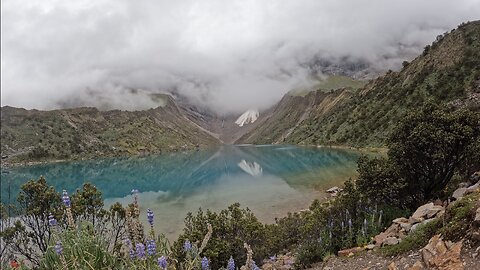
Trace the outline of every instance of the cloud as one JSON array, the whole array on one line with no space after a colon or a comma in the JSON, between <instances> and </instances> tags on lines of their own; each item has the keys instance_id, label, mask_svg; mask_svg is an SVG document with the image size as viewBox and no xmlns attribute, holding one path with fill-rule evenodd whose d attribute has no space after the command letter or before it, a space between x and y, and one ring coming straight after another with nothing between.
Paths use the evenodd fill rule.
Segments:
<instances>
[{"instance_id":1,"label":"cloud","mask_svg":"<svg viewBox=\"0 0 480 270\"><path fill-rule=\"evenodd\" d=\"M454 1L444 0L412 1L355 0L298 0L294 1L266 0L207 0L203 1L89 0L65 1L60 0L26 1L4 0L2 4L2 104L30 108L48 109L71 105L101 106L105 108L142 109L154 106L145 96L149 94L170 91L186 97L192 102L222 113L240 112L250 108L262 109L272 105L292 88L307 87L312 83L310 77L314 60L362 62L374 70L397 68L403 59L413 57L439 34L452 29L462 22L477 19L480 12L480 2L473 0ZM137 93L139 98L126 89L143 89Z\"/></svg>"}]
</instances>

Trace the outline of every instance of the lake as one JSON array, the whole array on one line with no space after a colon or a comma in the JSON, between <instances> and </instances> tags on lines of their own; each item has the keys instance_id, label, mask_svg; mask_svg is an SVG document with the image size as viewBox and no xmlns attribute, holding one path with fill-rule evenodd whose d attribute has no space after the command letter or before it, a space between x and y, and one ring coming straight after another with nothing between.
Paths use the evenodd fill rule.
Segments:
<instances>
[{"instance_id":1,"label":"lake","mask_svg":"<svg viewBox=\"0 0 480 270\"><path fill-rule=\"evenodd\" d=\"M301 210L307 208L313 200L326 198L325 190L356 175L356 161L361 154L354 151L329 148L303 147L284 145L225 145L214 149L139 157L99 159L95 160L64 162L12 168L8 174L2 173L1 199L3 203L14 202L21 185L30 179L37 179L42 176L59 191L65 189L71 194L85 182L93 182L102 192L107 207L118 201L125 205L132 201L131 190L135 188L140 191L139 198L143 218L146 225L146 208L151 208L155 213L157 230L166 234L168 238L173 239L179 234L183 226L183 220L188 212L196 212L199 208L219 211L238 201L244 207L249 207L261 221L271 223L277 217L283 217L289 212Z\"/></svg>"}]
</instances>

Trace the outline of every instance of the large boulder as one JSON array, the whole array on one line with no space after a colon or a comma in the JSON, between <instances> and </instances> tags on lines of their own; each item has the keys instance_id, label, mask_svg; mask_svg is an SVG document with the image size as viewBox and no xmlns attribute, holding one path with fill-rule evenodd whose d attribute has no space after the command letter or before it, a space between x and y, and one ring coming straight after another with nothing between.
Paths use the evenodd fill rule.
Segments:
<instances>
[{"instance_id":1,"label":"large boulder","mask_svg":"<svg viewBox=\"0 0 480 270\"><path fill-rule=\"evenodd\" d=\"M464 270L463 264L460 257L460 253L462 248L462 241L456 243L444 242L440 236L441 235L435 235L430 239L428 244L422 249L422 257L425 264L430 268L442 270Z\"/></svg>"},{"instance_id":2,"label":"large boulder","mask_svg":"<svg viewBox=\"0 0 480 270\"><path fill-rule=\"evenodd\" d=\"M472 193L476 191L480 190L480 181L475 184L467 188L464 194L465 195Z\"/></svg>"},{"instance_id":3,"label":"large boulder","mask_svg":"<svg viewBox=\"0 0 480 270\"><path fill-rule=\"evenodd\" d=\"M443 206L438 205L434 205L433 201L432 203L428 203L421 206L416 210L412 216L412 219L414 219L418 220L423 218L424 219L428 219L433 217L438 213L443 210L444 210Z\"/></svg>"}]
</instances>

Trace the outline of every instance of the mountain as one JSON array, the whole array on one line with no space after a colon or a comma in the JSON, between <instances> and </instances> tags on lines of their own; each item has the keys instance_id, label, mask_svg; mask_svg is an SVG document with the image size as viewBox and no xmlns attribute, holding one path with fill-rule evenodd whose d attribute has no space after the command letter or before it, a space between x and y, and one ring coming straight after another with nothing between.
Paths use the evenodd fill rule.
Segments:
<instances>
[{"instance_id":1,"label":"mountain","mask_svg":"<svg viewBox=\"0 0 480 270\"><path fill-rule=\"evenodd\" d=\"M246 143L273 143L347 145L356 146L383 146L387 137L397 122L410 110L420 106L428 99L441 103L448 103L458 107L466 106L478 111L480 104L480 20L460 25L457 29L438 37L431 45L426 46L424 52L410 63L404 61L403 68L398 72L390 71L356 90L346 88L328 92L322 89L300 96L286 95L275 108L275 113L263 120L260 126L240 138L237 142Z\"/></svg>"},{"instance_id":2,"label":"mountain","mask_svg":"<svg viewBox=\"0 0 480 270\"><path fill-rule=\"evenodd\" d=\"M165 152L206 147L220 142L210 133L188 119L183 110L178 107L172 97L165 95L166 105L143 111L122 111L118 110L102 111L95 108L81 108L46 111L20 109L6 106L1 108L1 148L2 156L9 155L9 160L16 161L88 158L99 156L114 156L149 153Z\"/></svg>"},{"instance_id":3,"label":"mountain","mask_svg":"<svg viewBox=\"0 0 480 270\"><path fill-rule=\"evenodd\" d=\"M249 109L251 110L248 110L239 117L235 122L239 127L243 127L245 125L249 125L247 124L253 123L258 119L259 115L259 111L254 109Z\"/></svg>"}]
</instances>

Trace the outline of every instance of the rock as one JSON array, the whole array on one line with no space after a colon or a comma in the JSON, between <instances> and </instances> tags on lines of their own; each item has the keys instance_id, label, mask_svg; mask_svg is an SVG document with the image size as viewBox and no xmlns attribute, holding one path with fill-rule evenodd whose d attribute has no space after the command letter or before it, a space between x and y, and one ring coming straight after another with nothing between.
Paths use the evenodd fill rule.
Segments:
<instances>
[{"instance_id":1,"label":"rock","mask_svg":"<svg viewBox=\"0 0 480 270\"><path fill-rule=\"evenodd\" d=\"M477 224L475 225L480 226L480 207L478 208L477 208L474 220L474 224Z\"/></svg>"},{"instance_id":2,"label":"rock","mask_svg":"<svg viewBox=\"0 0 480 270\"><path fill-rule=\"evenodd\" d=\"M398 244L400 242L398 238L394 237L388 237L383 241L383 245L385 246L389 246Z\"/></svg>"},{"instance_id":3,"label":"rock","mask_svg":"<svg viewBox=\"0 0 480 270\"><path fill-rule=\"evenodd\" d=\"M435 220L435 218L433 218L425 220L420 223L415 224L411 227L410 232L414 232L418 227L418 226L423 225Z\"/></svg>"},{"instance_id":4,"label":"rock","mask_svg":"<svg viewBox=\"0 0 480 270\"><path fill-rule=\"evenodd\" d=\"M462 182L458 184L457 188L466 188L470 186L470 183L466 182Z\"/></svg>"},{"instance_id":5,"label":"rock","mask_svg":"<svg viewBox=\"0 0 480 270\"><path fill-rule=\"evenodd\" d=\"M443 206L434 205L433 203L428 203L426 204L421 206L416 210L412 216L413 219L426 218L430 218L435 216L436 214L442 210L444 210Z\"/></svg>"},{"instance_id":6,"label":"rock","mask_svg":"<svg viewBox=\"0 0 480 270\"><path fill-rule=\"evenodd\" d=\"M452 197L456 199L457 200L458 200L463 197L467 189L466 187L463 187L459 188L453 192Z\"/></svg>"},{"instance_id":7,"label":"rock","mask_svg":"<svg viewBox=\"0 0 480 270\"><path fill-rule=\"evenodd\" d=\"M363 251L364 249L360 247L356 247L348 249L338 251L338 256L341 257L350 257L359 252Z\"/></svg>"},{"instance_id":8,"label":"rock","mask_svg":"<svg viewBox=\"0 0 480 270\"><path fill-rule=\"evenodd\" d=\"M375 246L374 244L370 244L364 247L366 248L364 249L368 250L372 250L376 247Z\"/></svg>"},{"instance_id":9,"label":"rock","mask_svg":"<svg viewBox=\"0 0 480 270\"><path fill-rule=\"evenodd\" d=\"M452 244L449 248L446 244L441 238L440 235L435 235L430 239L428 244L422 249L422 256L423 260L427 267L442 270L463 270L464 268L462 262L460 258L460 253L463 245L462 241Z\"/></svg>"},{"instance_id":10,"label":"rock","mask_svg":"<svg viewBox=\"0 0 480 270\"><path fill-rule=\"evenodd\" d=\"M398 270L396 266L395 262L391 262L388 266L388 270Z\"/></svg>"},{"instance_id":11,"label":"rock","mask_svg":"<svg viewBox=\"0 0 480 270\"><path fill-rule=\"evenodd\" d=\"M414 224L421 222L425 219L423 218L418 218L410 217L409 219L409 223L413 225Z\"/></svg>"},{"instance_id":12,"label":"rock","mask_svg":"<svg viewBox=\"0 0 480 270\"><path fill-rule=\"evenodd\" d=\"M399 224L404 231L408 233L411 229L412 228L412 224L410 223L401 223Z\"/></svg>"},{"instance_id":13,"label":"rock","mask_svg":"<svg viewBox=\"0 0 480 270\"><path fill-rule=\"evenodd\" d=\"M438 199L436 199L433 203L435 204L433 205L443 206L443 204L442 200Z\"/></svg>"},{"instance_id":14,"label":"rock","mask_svg":"<svg viewBox=\"0 0 480 270\"><path fill-rule=\"evenodd\" d=\"M420 270L424 269L423 263L418 260L417 260L412 267L411 267L407 270Z\"/></svg>"},{"instance_id":15,"label":"rock","mask_svg":"<svg viewBox=\"0 0 480 270\"><path fill-rule=\"evenodd\" d=\"M397 218L392 221L394 223L400 224L401 226L401 223L407 223L410 221L406 218L402 217L398 218Z\"/></svg>"},{"instance_id":16,"label":"rock","mask_svg":"<svg viewBox=\"0 0 480 270\"><path fill-rule=\"evenodd\" d=\"M480 182L477 182L477 183L467 188L464 195L466 195L474 192L478 190L480 190Z\"/></svg>"},{"instance_id":17,"label":"rock","mask_svg":"<svg viewBox=\"0 0 480 270\"><path fill-rule=\"evenodd\" d=\"M331 188L326 191L328 193L337 193L341 191L342 191L342 189L336 186L335 186Z\"/></svg>"}]
</instances>

